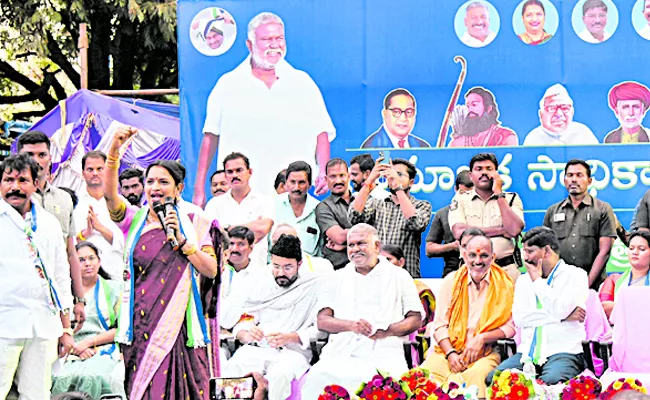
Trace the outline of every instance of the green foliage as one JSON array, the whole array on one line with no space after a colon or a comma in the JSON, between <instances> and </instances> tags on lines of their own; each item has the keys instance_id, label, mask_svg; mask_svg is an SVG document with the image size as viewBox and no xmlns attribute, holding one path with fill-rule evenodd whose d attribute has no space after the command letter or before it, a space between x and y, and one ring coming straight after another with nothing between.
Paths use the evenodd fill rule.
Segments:
<instances>
[{"instance_id":1,"label":"green foliage","mask_svg":"<svg viewBox=\"0 0 650 400\"><path fill-rule=\"evenodd\" d=\"M88 54L89 64L89 89L177 88L176 22L176 1L172 0L0 0L0 42L4 44L0 54L0 106L7 103L1 99L7 96L18 96L39 93L38 102L47 108L80 86L80 70L78 60L79 24L84 23L88 24L89 44ZM48 89L35 92L36 88L45 86L48 74L54 74L56 82ZM25 87L25 78L30 79L35 86ZM21 76L16 75L11 69L17 71Z\"/></svg>"}]
</instances>

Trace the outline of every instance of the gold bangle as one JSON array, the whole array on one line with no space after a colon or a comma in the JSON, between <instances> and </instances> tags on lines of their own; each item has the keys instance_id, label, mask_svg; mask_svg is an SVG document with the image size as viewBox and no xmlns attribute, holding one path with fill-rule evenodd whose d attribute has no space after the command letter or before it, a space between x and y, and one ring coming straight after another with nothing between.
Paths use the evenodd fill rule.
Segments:
<instances>
[{"instance_id":1,"label":"gold bangle","mask_svg":"<svg viewBox=\"0 0 650 400\"><path fill-rule=\"evenodd\" d=\"M116 157L113 156L109 154L107 154L107 159L110 163L111 161L115 162L119 162L120 160L119 155Z\"/></svg>"},{"instance_id":2,"label":"gold bangle","mask_svg":"<svg viewBox=\"0 0 650 400\"><path fill-rule=\"evenodd\" d=\"M86 238L82 235L82 231L80 231L77 236L77 238L81 241L85 241L88 239Z\"/></svg>"},{"instance_id":3,"label":"gold bangle","mask_svg":"<svg viewBox=\"0 0 650 400\"><path fill-rule=\"evenodd\" d=\"M111 218L111 220L115 222L119 222L123 221L126 213L126 204L122 201L121 201L118 207L114 210L109 209L109 214Z\"/></svg>"},{"instance_id":4,"label":"gold bangle","mask_svg":"<svg viewBox=\"0 0 650 400\"><path fill-rule=\"evenodd\" d=\"M181 249L184 255L188 257L194 254L198 251L196 246L192 244L190 245L191 247L186 251L184 251Z\"/></svg>"},{"instance_id":5,"label":"gold bangle","mask_svg":"<svg viewBox=\"0 0 650 400\"><path fill-rule=\"evenodd\" d=\"M114 170L119 170L120 165L119 161L115 161L110 160L106 163L106 167L109 169Z\"/></svg>"}]
</instances>

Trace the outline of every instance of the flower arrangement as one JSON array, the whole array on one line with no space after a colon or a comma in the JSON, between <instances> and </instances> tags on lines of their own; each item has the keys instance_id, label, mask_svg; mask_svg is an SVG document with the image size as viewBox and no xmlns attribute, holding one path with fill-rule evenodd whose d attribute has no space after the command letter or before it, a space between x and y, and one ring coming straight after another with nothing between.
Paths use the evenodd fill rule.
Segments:
<instances>
[{"instance_id":1,"label":"flower arrangement","mask_svg":"<svg viewBox=\"0 0 650 400\"><path fill-rule=\"evenodd\" d=\"M341 386L337 385L329 385L324 388L324 392L320 395L319 394L318 400L351 400L350 395L346 389Z\"/></svg>"},{"instance_id":2,"label":"flower arrangement","mask_svg":"<svg viewBox=\"0 0 650 400\"><path fill-rule=\"evenodd\" d=\"M356 394L360 400L403 400L410 399L412 394L407 384L400 381L396 381L391 377L378 371L378 373L368 382L361 385Z\"/></svg>"},{"instance_id":3,"label":"flower arrangement","mask_svg":"<svg viewBox=\"0 0 650 400\"><path fill-rule=\"evenodd\" d=\"M602 390L602 385L596 378L589 376L582 376L582 375L571 379L563 390L561 396L561 400L593 400L598 398Z\"/></svg>"},{"instance_id":4,"label":"flower arrangement","mask_svg":"<svg viewBox=\"0 0 650 400\"><path fill-rule=\"evenodd\" d=\"M525 400L535 398L535 390L532 380L527 378L521 373L509 370L504 371L498 371L495 373L492 385L488 389L488 398L495 400Z\"/></svg>"},{"instance_id":5,"label":"flower arrangement","mask_svg":"<svg viewBox=\"0 0 650 400\"><path fill-rule=\"evenodd\" d=\"M642 384L639 380L631 378L620 378L609 385L606 390L601 393L599 399L604 400L612 399L616 394L622 391L628 390L632 390L647 394L647 390Z\"/></svg>"},{"instance_id":6,"label":"flower arrangement","mask_svg":"<svg viewBox=\"0 0 650 400\"><path fill-rule=\"evenodd\" d=\"M412 393L412 399L417 400L429 400L429 397L440 387L430 379L430 373L428 370L420 368L416 368L407 372L401 377L401 381L407 385Z\"/></svg>"}]
</instances>

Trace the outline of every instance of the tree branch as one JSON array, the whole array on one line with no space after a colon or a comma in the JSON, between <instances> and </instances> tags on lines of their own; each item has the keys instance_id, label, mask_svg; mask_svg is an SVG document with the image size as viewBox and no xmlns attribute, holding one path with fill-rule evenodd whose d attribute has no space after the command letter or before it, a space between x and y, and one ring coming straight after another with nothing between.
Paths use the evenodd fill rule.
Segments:
<instances>
[{"instance_id":1,"label":"tree branch","mask_svg":"<svg viewBox=\"0 0 650 400\"><path fill-rule=\"evenodd\" d=\"M41 117L45 115L48 111L46 108L42 110L29 111L25 112L13 113L13 116L14 120L26 120L33 117Z\"/></svg>"},{"instance_id":2,"label":"tree branch","mask_svg":"<svg viewBox=\"0 0 650 400\"><path fill-rule=\"evenodd\" d=\"M37 100L41 101L48 108L48 103L56 105L57 104L56 100L49 96L48 91L54 79L54 73L46 73L43 82L41 87L40 85L37 89L30 91L30 94L15 96L0 96L0 104L11 104L34 101ZM47 98L52 101L50 103Z\"/></svg>"},{"instance_id":3,"label":"tree branch","mask_svg":"<svg viewBox=\"0 0 650 400\"><path fill-rule=\"evenodd\" d=\"M26 89L31 92L36 90L41 87L35 82L15 69L8 63L0 59L0 70L6 78L18 84Z\"/></svg>"},{"instance_id":4,"label":"tree branch","mask_svg":"<svg viewBox=\"0 0 650 400\"><path fill-rule=\"evenodd\" d=\"M75 86L78 89L80 85L81 78L79 73L75 70L73 66L68 59L63 53L60 48L58 44L49 31L47 33L47 47L50 54L49 58L59 66L65 73Z\"/></svg>"}]
</instances>

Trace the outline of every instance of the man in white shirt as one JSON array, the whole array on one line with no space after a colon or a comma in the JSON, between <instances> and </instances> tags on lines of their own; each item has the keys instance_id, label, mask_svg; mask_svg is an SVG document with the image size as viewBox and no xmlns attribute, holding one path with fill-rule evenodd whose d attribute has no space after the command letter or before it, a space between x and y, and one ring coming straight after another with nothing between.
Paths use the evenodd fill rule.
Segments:
<instances>
[{"instance_id":1,"label":"man in white shirt","mask_svg":"<svg viewBox=\"0 0 650 400\"><path fill-rule=\"evenodd\" d=\"M334 268L332 264L327 258L312 256L303 251L302 252L302 260L303 264L302 271L321 273L333 272ZM271 244L274 245L282 235L286 235L296 237L298 238L298 234L295 228L288 224L283 224L276 225L271 240Z\"/></svg>"},{"instance_id":2,"label":"man in white shirt","mask_svg":"<svg viewBox=\"0 0 650 400\"><path fill-rule=\"evenodd\" d=\"M586 42L594 44L603 42L609 39L612 35L612 33L606 30L608 7L602 0L586 0L583 6L583 21L586 28L577 35Z\"/></svg>"},{"instance_id":3,"label":"man in white shirt","mask_svg":"<svg viewBox=\"0 0 650 400\"><path fill-rule=\"evenodd\" d=\"M269 196L261 194L250 186L249 182L254 173L250 166L249 158L242 153L231 153L224 159L224 168L226 176L230 184L230 189L222 196L213 197L207 204L205 208L205 215L210 219L216 219L223 228L227 230L232 226L246 226L255 234L255 246L252 257L257 263L266 264L268 247L268 234L273 226L274 206L273 199Z\"/></svg>"},{"instance_id":4,"label":"man in white shirt","mask_svg":"<svg viewBox=\"0 0 650 400\"><path fill-rule=\"evenodd\" d=\"M312 170L308 163L301 161L297 161L290 164L287 168L287 180L286 184L287 192L277 196L275 200L275 216L274 220L276 224L285 223L291 225L297 230L301 243L303 251L311 255L317 256L320 255L322 242L320 233L320 229L316 221L316 208L319 203L319 201L308 193L312 180Z\"/></svg>"},{"instance_id":5,"label":"man in white shirt","mask_svg":"<svg viewBox=\"0 0 650 400\"><path fill-rule=\"evenodd\" d=\"M330 333L329 342L324 348L320 360L310 369L302 390L302 397L306 399L316 399L326 385L337 384L352 392L358 388L359 383L367 381L380 370L397 377L408 370L403 349L403 338L419 328L424 314L415 284L406 270L396 267L383 257L378 257L381 246L376 229L370 225L362 223L352 227L348 233L348 251L350 262L345 268L335 271L327 280L326 286L319 296L317 326L319 330Z\"/></svg>"},{"instance_id":6,"label":"man in white shirt","mask_svg":"<svg viewBox=\"0 0 650 400\"><path fill-rule=\"evenodd\" d=\"M238 314L231 318L232 312L236 313L231 304L237 296L234 295L240 295L244 292L249 294L248 280L257 270L264 269L266 263L260 263L250 257L254 247L254 234L250 229L244 226L236 226L231 228L228 234L229 239L228 258L223 268L221 275L221 284L219 293L220 315L220 323L223 328L230 330L237 321ZM233 318L235 319L230 323L226 323Z\"/></svg>"},{"instance_id":7,"label":"man in white shirt","mask_svg":"<svg viewBox=\"0 0 650 400\"><path fill-rule=\"evenodd\" d=\"M286 46L284 24L281 18L269 12L262 12L249 21L247 47L250 54L238 67L220 77L208 99L206 115L194 189L194 204L205 204L205 183L208 169L217 149L219 161L234 151L245 152L252 160L264 160L264 169L260 169L254 178L252 186L266 194L272 194L271 186L276 174L294 160L307 160L314 168L317 163L321 170L316 181L317 194L325 193L326 187L324 167L330 157L330 143L337 135L319 89L307 73L294 68L285 60Z\"/></svg>"},{"instance_id":8,"label":"man in white shirt","mask_svg":"<svg viewBox=\"0 0 650 400\"><path fill-rule=\"evenodd\" d=\"M318 331L315 325L316 307L320 275L305 272L299 238L294 236L282 235L271 248L272 264L267 270L256 272L256 278L248 289L250 293L241 308L242 317L233 330L233 334L244 344L224 366L222 376L227 377L238 377L253 372L261 373L268 381L268 400L285 400L291 393L291 384L294 379L301 377L308 368L312 355L310 348L310 341L317 338Z\"/></svg>"},{"instance_id":9,"label":"man in white shirt","mask_svg":"<svg viewBox=\"0 0 650 400\"><path fill-rule=\"evenodd\" d=\"M100 249L103 269L114 279L122 279L124 268L123 260L124 244L123 233L111 219L108 210L104 196L103 179L106 159L106 155L99 151L90 151L82 157L82 172L86 185L86 189L78 193L79 202L73 213L74 222L78 232L76 237L80 241L89 241Z\"/></svg>"},{"instance_id":10,"label":"man in white shirt","mask_svg":"<svg viewBox=\"0 0 650 400\"><path fill-rule=\"evenodd\" d=\"M541 125L529 132L524 141L523 145L530 146L569 145L592 145L600 143L591 130L586 125L572 120L575 112L573 101L565 87L558 82L547 89L539 103L539 116Z\"/></svg>"},{"instance_id":11,"label":"man in white shirt","mask_svg":"<svg viewBox=\"0 0 650 400\"><path fill-rule=\"evenodd\" d=\"M514 323L520 329L521 339L517 353L500 364L496 369L500 371L513 368L522 370L525 363L533 362L537 373L537 377L549 385L567 381L582 372L585 367L581 342L587 337L584 324L589 287L587 274L584 270L565 263L559 256L560 244L553 231L547 227L536 227L527 232L523 238L525 264L528 273L521 276L516 283L512 310ZM486 378L486 383L490 384L494 375L494 371Z\"/></svg>"},{"instance_id":12,"label":"man in white shirt","mask_svg":"<svg viewBox=\"0 0 650 400\"><path fill-rule=\"evenodd\" d=\"M639 31L638 29L638 34L642 37L647 40L650 40L650 0L645 0L643 9L642 10L643 15L647 22L647 24L643 26Z\"/></svg>"},{"instance_id":13,"label":"man in white shirt","mask_svg":"<svg viewBox=\"0 0 650 400\"><path fill-rule=\"evenodd\" d=\"M477 48L483 47L489 45L496 37L496 33L491 31L490 30L490 19L488 7L483 1L476 1L469 4L466 8L466 13L464 21L467 30L462 36L461 40L466 46Z\"/></svg>"},{"instance_id":14,"label":"man in white shirt","mask_svg":"<svg viewBox=\"0 0 650 400\"><path fill-rule=\"evenodd\" d=\"M38 185L38 165L26 155L11 156L3 161L0 185L0 224L3 230L3 239L0 243L0 274L5 277L0 288L0 386L0 398L5 399L16 377L20 399L33 400L49 399L52 380L52 366L58 355L62 357L68 353L74 344L69 316L69 311L73 304L70 273L65 244L59 220L32 201L31 197Z\"/></svg>"}]
</instances>

